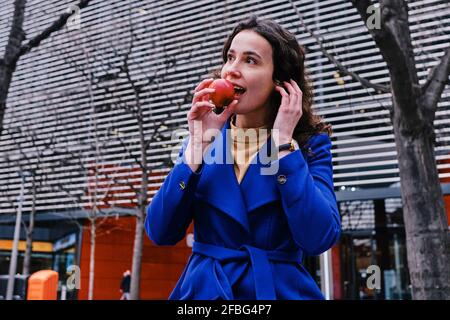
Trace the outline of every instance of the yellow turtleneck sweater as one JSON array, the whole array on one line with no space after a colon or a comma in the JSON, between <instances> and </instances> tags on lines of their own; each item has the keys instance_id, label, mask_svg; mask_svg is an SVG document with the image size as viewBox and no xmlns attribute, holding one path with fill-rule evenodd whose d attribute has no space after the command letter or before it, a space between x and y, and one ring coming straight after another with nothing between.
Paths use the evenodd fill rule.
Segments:
<instances>
[{"instance_id":1,"label":"yellow turtleneck sweater","mask_svg":"<svg viewBox=\"0 0 450 320\"><path fill-rule=\"evenodd\" d=\"M231 136L233 144L232 153L234 161L234 170L238 181L240 184L251 162L259 150L266 142L270 134L270 133L266 126L262 126L257 128L240 128L235 125L235 118L234 116L230 122L231 128Z\"/></svg>"},{"instance_id":2,"label":"yellow turtleneck sweater","mask_svg":"<svg viewBox=\"0 0 450 320\"><path fill-rule=\"evenodd\" d=\"M257 128L240 128L235 126L235 117L234 115L230 122L231 130L231 137L233 144L232 153L234 161L234 169L237 179L240 184L250 164L257 153L266 142L270 134L270 130L265 125ZM299 149L297 141L293 139L295 150Z\"/></svg>"}]
</instances>

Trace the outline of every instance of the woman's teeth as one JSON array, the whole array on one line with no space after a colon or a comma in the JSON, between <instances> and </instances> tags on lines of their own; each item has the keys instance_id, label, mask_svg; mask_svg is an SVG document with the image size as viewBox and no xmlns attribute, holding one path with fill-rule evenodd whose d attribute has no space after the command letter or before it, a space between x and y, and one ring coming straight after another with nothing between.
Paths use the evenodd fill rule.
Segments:
<instances>
[{"instance_id":1,"label":"woman's teeth","mask_svg":"<svg viewBox=\"0 0 450 320\"><path fill-rule=\"evenodd\" d=\"M243 88L238 86L234 86L235 94L237 96L239 96L245 93L246 90Z\"/></svg>"}]
</instances>

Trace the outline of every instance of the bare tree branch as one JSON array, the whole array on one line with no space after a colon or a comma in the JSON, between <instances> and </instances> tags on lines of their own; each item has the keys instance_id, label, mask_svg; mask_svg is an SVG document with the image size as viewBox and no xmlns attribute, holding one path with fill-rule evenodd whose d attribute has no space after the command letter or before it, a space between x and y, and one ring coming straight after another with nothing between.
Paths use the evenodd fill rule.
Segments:
<instances>
[{"instance_id":1,"label":"bare tree branch","mask_svg":"<svg viewBox=\"0 0 450 320\"><path fill-rule=\"evenodd\" d=\"M373 5L372 0L349 0L358 12L363 22L367 22L370 17L368 12L369 10L368 9ZM368 30L376 42L378 43L379 40L384 38L385 29L383 27L380 29L372 28L368 28Z\"/></svg>"},{"instance_id":2,"label":"bare tree branch","mask_svg":"<svg viewBox=\"0 0 450 320\"><path fill-rule=\"evenodd\" d=\"M40 42L46 39L53 33L60 30L66 24L69 17L72 16L73 12L66 12L61 14L58 19L36 36L29 40L27 44L21 46L17 59L21 56L29 52L33 48L39 46ZM90 0L80 0L77 6L80 10L84 8L89 4Z\"/></svg>"},{"instance_id":3,"label":"bare tree branch","mask_svg":"<svg viewBox=\"0 0 450 320\"><path fill-rule=\"evenodd\" d=\"M27 53L34 47L38 47L41 42L47 38L53 33L61 29L66 23L68 19L72 16L72 12L68 12L61 14L59 18L48 27L30 40L27 44L22 44L26 36L23 28L26 0L15 0L13 17L10 32L5 50L4 57L0 59L0 135L3 129L3 122L6 106L6 102L13 74L16 68L17 63L21 56ZM77 6L79 9L83 9L89 4L90 0L80 0Z\"/></svg>"},{"instance_id":4,"label":"bare tree branch","mask_svg":"<svg viewBox=\"0 0 450 320\"><path fill-rule=\"evenodd\" d=\"M371 88L375 89L378 93L390 93L390 88L386 86L380 85L373 83L369 80L360 76L354 72L350 71L331 54L328 51L323 44L323 42L317 34L309 28L304 21L302 15L293 1L289 0L296 13L300 20L302 26L316 41L320 48L322 52L328 59L331 63L335 65L342 74L347 75L351 77L362 85L366 88Z\"/></svg>"},{"instance_id":5,"label":"bare tree branch","mask_svg":"<svg viewBox=\"0 0 450 320\"><path fill-rule=\"evenodd\" d=\"M395 98L393 102L403 108L402 121L407 125L409 133L424 131L419 125L421 116L417 102L421 95L421 89L418 78L409 26L409 13L407 3L402 0L380 0L380 29L367 27L374 40L389 70L391 93ZM364 23L370 18L368 14L369 7L373 5L372 1L366 0L349 0L359 13Z\"/></svg>"},{"instance_id":6,"label":"bare tree branch","mask_svg":"<svg viewBox=\"0 0 450 320\"><path fill-rule=\"evenodd\" d=\"M430 72L426 82L422 87L422 91L424 102L426 108L432 111L436 110L437 103L439 100L445 87L449 83L448 79L450 74L450 45L446 50L440 61Z\"/></svg>"}]
</instances>

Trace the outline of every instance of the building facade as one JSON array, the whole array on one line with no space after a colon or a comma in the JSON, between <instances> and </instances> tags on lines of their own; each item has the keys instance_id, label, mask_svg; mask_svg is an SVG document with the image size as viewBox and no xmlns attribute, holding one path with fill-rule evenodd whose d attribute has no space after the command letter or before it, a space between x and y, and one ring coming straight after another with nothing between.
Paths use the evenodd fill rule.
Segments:
<instances>
[{"instance_id":1,"label":"building facade","mask_svg":"<svg viewBox=\"0 0 450 320\"><path fill-rule=\"evenodd\" d=\"M411 297L408 274L397 159L392 126L389 119L390 95L376 92L341 74L326 57L317 40L305 28L305 24L323 43L323 47L346 67L375 83L388 85L389 77L386 65L362 21L350 2L341 0L243 1L184 0L176 1L94 1L67 26L20 60L11 85L0 144L0 274L6 274L20 191L24 185L23 211L25 223L29 222L31 212L35 212L36 227L32 269L51 268L60 271L61 297L86 299L89 258L89 217L101 223L94 298L119 298L118 288L122 272L130 268L137 194L142 181L142 138L150 145L144 156L149 164L149 184L147 198L149 203L170 169L181 141L188 134L186 117L195 86L221 65L221 47L235 24L252 14L275 20L294 33L307 52L306 63L314 87L316 112L333 126L332 148L335 190L342 218L343 233L340 242L322 257L309 257L305 263L328 299L407 299ZM409 0L411 30L421 84L448 44L450 29L450 4L443 0ZM142 298L164 299L174 285L190 252L190 236L173 248L158 248L145 239L143 258ZM450 176L450 88L446 88L438 107L435 122L437 164L449 212ZM44 1L28 1L25 20L27 39L35 35L69 7L67 0ZM0 7L0 56L3 52L12 20L13 0ZM77 292L65 292L66 268L71 265L80 265L82 274L82 288ZM382 287L378 291L367 288L368 267L379 266L382 276ZM30 173L23 181L17 173L21 171Z\"/></svg>"}]
</instances>

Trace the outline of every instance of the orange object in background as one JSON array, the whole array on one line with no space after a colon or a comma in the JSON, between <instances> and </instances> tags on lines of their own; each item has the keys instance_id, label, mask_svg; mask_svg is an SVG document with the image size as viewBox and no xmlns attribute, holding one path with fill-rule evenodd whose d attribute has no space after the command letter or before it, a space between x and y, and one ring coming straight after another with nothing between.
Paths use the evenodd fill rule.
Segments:
<instances>
[{"instance_id":1,"label":"orange object in background","mask_svg":"<svg viewBox=\"0 0 450 320\"><path fill-rule=\"evenodd\" d=\"M58 272L51 270L42 270L32 274L29 278L28 283L27 300L57 300L58 278Z\"/></svg>"}]
</instances>

